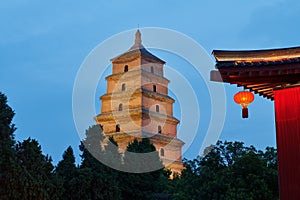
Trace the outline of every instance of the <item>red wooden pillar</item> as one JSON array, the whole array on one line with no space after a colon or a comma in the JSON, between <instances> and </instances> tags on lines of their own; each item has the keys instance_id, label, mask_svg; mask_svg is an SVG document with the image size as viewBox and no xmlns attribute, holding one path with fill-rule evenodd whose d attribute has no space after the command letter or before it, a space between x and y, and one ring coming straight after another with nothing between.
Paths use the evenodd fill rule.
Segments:
<instances>
[{"instance_id":1,"label":"red wooden pillar","mask_svg":"<svg viewBox=\"0 0 300 200\"><path fill-rule=\"evenodd\" d=\"M300 87L293 87L295 88L290 88L278 90L274 91L275 110L276 120L276 131L278 155L279 174L280 200L300 200Z\"/></svg>"}]
</instances>

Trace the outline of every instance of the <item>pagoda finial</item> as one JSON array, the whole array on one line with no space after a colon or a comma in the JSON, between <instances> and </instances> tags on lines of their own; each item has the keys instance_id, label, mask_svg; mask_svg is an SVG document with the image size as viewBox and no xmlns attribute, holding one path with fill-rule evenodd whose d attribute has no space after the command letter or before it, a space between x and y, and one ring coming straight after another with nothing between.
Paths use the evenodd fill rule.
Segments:
<instances>
[{"instance_id":1,"label":"pagoda finial","mask_svg":"<svg viewBox=\"0 0 300 200\"><path fill-rule=\"evenodd\" d=\"M140 29L138 29L135 34L135 45L141 45L142 41L141 38L141 34L139 30Z\"/></svg>"}]
</instances>

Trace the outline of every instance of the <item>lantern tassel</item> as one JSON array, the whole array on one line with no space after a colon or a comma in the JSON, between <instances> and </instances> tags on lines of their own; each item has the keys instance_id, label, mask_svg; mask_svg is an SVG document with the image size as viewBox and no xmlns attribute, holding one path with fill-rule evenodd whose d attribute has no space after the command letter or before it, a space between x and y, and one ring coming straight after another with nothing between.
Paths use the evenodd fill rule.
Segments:
<instances>
[{"instance_id":1,"label":"lantern tassel","mask_svg":"<svg viewBox=\"0 0 300 200\"><path fill-rule=\"evenodd\" d=\"M248 108L247 107L243 107L242 110L242 118L248 118Z\"/></svg>"}]
</instances>

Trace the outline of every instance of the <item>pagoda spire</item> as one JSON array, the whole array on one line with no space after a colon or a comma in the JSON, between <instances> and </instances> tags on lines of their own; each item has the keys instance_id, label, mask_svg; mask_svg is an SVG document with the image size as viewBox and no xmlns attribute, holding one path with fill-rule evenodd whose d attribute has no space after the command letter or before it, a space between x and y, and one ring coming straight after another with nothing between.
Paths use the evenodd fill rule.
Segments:
<instances>
[{"instance_id":1,"label":"pagoda spire","mask_svg":"<svg viewBox=\"0 0 300 200\"><path fill-rule=\"evenodd\" d=\"M142 43L141 37L141 33L140 33L139 29L138 29L135 34L135 45L141 45Z\"/></svg>"},{"instance_id":2,"label":"pagoda spire","mask_svg":"<svg viewBox=\"0 0 300 200\"><path fill-rule=\"evenodd\" d=\"M140 49L144 49L144 46L142 45L141 34L140 30L138 28L135 34L135 41L134 45L129 49L131 50Z\"/></svg>"}]
</instances>

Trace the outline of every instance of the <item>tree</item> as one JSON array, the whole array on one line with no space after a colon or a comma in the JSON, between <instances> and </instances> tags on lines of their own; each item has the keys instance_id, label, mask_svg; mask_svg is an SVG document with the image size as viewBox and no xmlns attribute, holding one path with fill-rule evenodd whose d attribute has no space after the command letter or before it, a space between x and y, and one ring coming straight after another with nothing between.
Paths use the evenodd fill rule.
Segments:
<instances>
[{"instance_id":1,"label":"tree","mask_svg":"<svg viewBox=\"0 0 300 200\"><path fill-rule=\"evenodd\" d=\"M84 180L87 182L89 181L89 186L87 192L85 193L89 195L87 199L99 199L110 200L120 199L120 193L118 179L118 172L106 165L101 162L107 160L109 153L105 151L106 139L102 132L102 129L100 125L95 125L86 130L86 138L82 142L80 146L80 150L82 151L82 156L81 154L82 162L79 170L85 170L85 172L89 171L88 180ZM122 162L117 160L114 162Z\"/></svg>"},{"instance_id":2,"label":"tree","mask_svg":"<svg viewBox=\"0 0 300 200\"><path fill-rule=\"evenodd\" d=\"M56 168L55 170L58 176L62 178L63 180L63 186L64 190L61 199L69 200L73 200L78 198L78 195L76 194L78 190L75 189L77 189L76 184L78 184L76 180L78 173L77 170L75 163L75 159L72 147L70 145L63 154L63 159L58 163Z\"/></svg>"},{"instance_id":3,"label":"tree","mask_svg":"<svg viewBox=\"0 0 300 200\"><path fill-rule=\"evenodd\" d=\"M47 154L46 156L42 154L41 147L37 141L29 138L21 142L16 145L17 157L19 163L22 168L21 174L19 176L23 177L23 182L22 199L60 199L62 191L60 188L62 188L62 182L59 181L53 172L54 167L52 164L52 159Z\"/></svg>"},{"instance_id":4,"label":"tree","mask_svg":"<svg viewBox=\"0 0 300 200\"><path fill-rule=\"evenodd\" d=\"M0 195L1 199L20 199L21 197L20 193L18 190L20 185L19 184L20 181L17 178L19 174L20 169L17 163L16 157L16 153L14 147L15 142L14 137L14 132L16 129L14 124L12 124L12 120L15 114L11 107L7 103L7 98L4 94L0 93Z\"/></svg>"},{"instance_id":5,"label":"tree","mask_svg":"<svg viewBox=\"0 0 300 200\"><path fill-rule=\"evenodd\" d=\"M165 174L163 170L163 166L161 161L155 148L148 138L143 138L140 142L136 139L132 142L128 144L127 149L124 156L124 165L125 169L132 168L129 170L134 171L137 173L125 173L125 172L121 174L121 184L122 198L135 200L142 199L154 199L156 193L162 192L164 188L161 188L162 185L160 184L161 180ZM149 166L161 168L160 170L144 173L140 173L144 170L149 168ZM151 153L148 157L147 153ZM135 153L137 154L130 154Z\"/></svg>"},{"instance_id":6,"label":"tree","mask_svg":"<svg viewBox=\"0 0 300 200\"><path fill-rule=\"evenodd\" d=\"M26 200L33 199L60 199L60 188L59 181L53 173L52 174L53 167L51 163L51 158L42 154L41 148L36 140L27 139L26 141L16 143L14 139L14 132L16 129L12 121L15 112L7 105L7 99L4 94L0 93L0 198L6 200L22 199Z\"/></svg>"}]
</instances>

